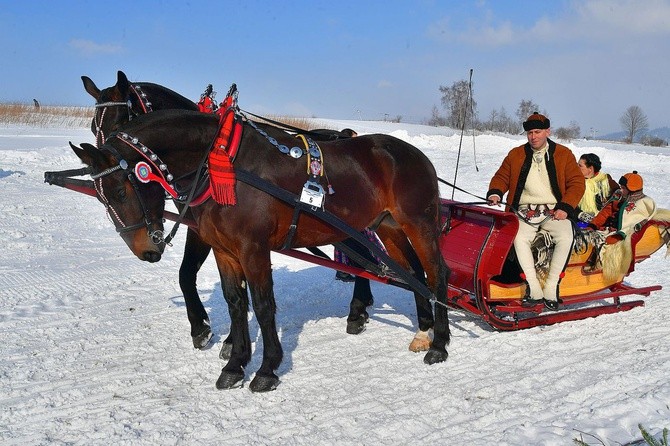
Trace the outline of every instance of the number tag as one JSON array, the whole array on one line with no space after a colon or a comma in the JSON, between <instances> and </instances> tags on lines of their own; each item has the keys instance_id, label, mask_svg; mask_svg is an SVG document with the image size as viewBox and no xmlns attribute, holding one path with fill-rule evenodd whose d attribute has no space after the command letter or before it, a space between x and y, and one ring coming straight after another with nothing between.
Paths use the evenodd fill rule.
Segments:
<instances>
[{"instance_id":1,"label":"number tag","mask_svg":"<svg viewBox=\"0 0 670 446\"><path fill-rule=\"evenodd\" d=\"M317 183L311 181L307 181L304 186L300 197L300 201L309 205L316 207L322 207L323 205L325 193L323 187Z\"/></svg>"}]
</instances>

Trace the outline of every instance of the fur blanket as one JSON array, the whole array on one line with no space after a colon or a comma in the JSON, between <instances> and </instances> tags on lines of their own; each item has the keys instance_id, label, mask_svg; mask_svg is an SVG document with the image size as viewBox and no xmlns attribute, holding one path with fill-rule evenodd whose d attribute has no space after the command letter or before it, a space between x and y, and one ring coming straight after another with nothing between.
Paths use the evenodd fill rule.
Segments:
<instances>
[{"instance_id":1,"label":"fur blanket","mask_svg":"<svg viewBox=\"0 0 670 446\"><path fill-rule=\"evenodd\" d=\"M622 241L611 245L604 245L599 254L599 260L602 265L603 273L605 280L617 280L628 272L632 261L632 252L631 237L628 237ZM652 219L657 221L670 222L670 210L658 208ZM661 234L667 248L666 253L666 258L670 252L670 233L668 227L663 229Z\"/></svg>"},{"instance_id":2,"label":"fur blanket","mask_svg":"<svg viewBox=\"0 0 670 446\"><path fill-rule=\"evenodd\" d=\"M590 245L602 247L599 252L597 268L602 268L604 278L608 281L616 281L628 273L632 260L632 253L631 236L620 242L610 245L604 243L606 233L599 231L583 231L575 237L574 252L585 252ZM550 235L540 230L532 245L536 269L542 284L548 272L553 250ZM658 208L652 220L670 223L670 210ZM670 256L670 227L665 227L660 233L667 248L666 257Z\"/></svg>"}]
</instances>

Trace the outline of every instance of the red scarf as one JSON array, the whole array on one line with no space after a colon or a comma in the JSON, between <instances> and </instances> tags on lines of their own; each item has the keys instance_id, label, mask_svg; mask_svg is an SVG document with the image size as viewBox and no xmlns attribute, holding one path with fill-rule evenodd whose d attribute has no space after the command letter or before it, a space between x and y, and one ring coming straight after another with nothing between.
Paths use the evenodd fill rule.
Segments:
<instances>
[{"instance_id":1,"label":"red scarf","mask_svg":"<svg viewBox=\"0 0 670 446\"><path fill-rule=\"evenodd\" d=\"M232 162L240 143L242 132L242 125L236 118L235 107L231 105L227 104L231 98L226 98L223 105L216 114L220 114L220 122L219 133L216 139L212 150L209 155L209 171L212 196L216 202L222 205L236 205L235 184L236 180Z\"/></svg>"}]
</instances>

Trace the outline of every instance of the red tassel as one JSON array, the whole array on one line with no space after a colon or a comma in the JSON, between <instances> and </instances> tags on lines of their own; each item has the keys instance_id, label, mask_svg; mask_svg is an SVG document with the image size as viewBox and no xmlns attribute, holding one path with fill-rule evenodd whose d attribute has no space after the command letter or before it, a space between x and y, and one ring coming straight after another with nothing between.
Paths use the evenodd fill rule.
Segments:
<instances>
[{"instance_id":1,"label":"red tassel","mask_svg":"<svg viewBox=\"0 0 670 446\"><path fill-rule=\"evenodd\" d=\"M210 181L212 192L212 196L216 202L222 205L236 205L235 184L235 175L233 167L229 157L225 150L214 149L209 156L209 167Z\"/></svg>"},{"instance_id":2,"label":"red tassel","mask_svg":"<svg viewBox=\"0 0 670 446\"><path fill-rule=\"evenodd\" d=\"M222 205L236 205L235 186L235 173L232 165L231 158L227 150L233 131L233 126L235 122L235 114L232 108L228 108L221 116L221 120L222 124L213 149L208 158L209 164L210 183L212 191L212 196L216 202Z\"/></svg>"}]
</instances>

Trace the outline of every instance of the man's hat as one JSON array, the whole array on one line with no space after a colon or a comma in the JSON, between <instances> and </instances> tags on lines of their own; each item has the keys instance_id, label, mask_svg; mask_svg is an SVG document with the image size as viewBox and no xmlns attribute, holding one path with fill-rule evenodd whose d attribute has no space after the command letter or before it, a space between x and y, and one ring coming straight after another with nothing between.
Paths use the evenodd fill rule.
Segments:
<instances>
[{"instance_id":1,"label":"man's hat","mask_svg":"<svg viewBox=\"0 0 670 446\"><path fill-rule=\"evenodd\" d=\"M550 128L550 120L546 117L538 112L534 112L523 124L524 131L528 131L534 129L546 129Z\"/></svg>"},{"instance_id":2,"label":"man's hat","mask_svg":"<svg viewBox=\"0 0 670 446\"><path fill-rule=\"evenodd\" d=\"M643 178L639 175L637 171L633 171L632 173L628 173L621 177L619 181L619 184L626 187L630 192L635 192L639 191L643 189Z\"/></svg>"}]
</instances>

